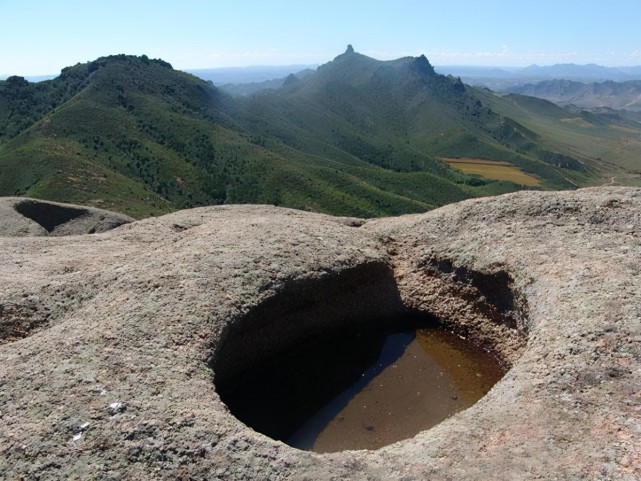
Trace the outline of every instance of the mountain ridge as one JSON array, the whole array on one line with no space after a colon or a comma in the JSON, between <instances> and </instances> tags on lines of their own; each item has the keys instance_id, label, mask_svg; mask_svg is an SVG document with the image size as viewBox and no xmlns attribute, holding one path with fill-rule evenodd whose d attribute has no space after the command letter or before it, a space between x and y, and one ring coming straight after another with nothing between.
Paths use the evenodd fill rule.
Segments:
<instances>
[{"instance_id":1,"label":"mountain ridge","mask_svg":"<svg viewBox=\"0 0 641 481\"><path fill-rule=\"evenodd\" d=\"M34 84L15 78L0 83L0 125L6 137L0 139L0 195L25 195L59 201L81 203L121 211L138 218L182 208L221 203L267 203L343 215L372 216L419 212L463 198L520 190L522 185L470 176L451 168L439 158L475 157L508 162L541 179L544 188L571 187L590 178L592 170L584 161L542 145L538 133L487 108L476 90L466 87L459 78L437 74L425 56L378 61L349 49L304 78L293 80L277 90L235 99L202 79L173 69L166 61L117 54L65 69L57 79Z\"/></svg>"}]
</instances>

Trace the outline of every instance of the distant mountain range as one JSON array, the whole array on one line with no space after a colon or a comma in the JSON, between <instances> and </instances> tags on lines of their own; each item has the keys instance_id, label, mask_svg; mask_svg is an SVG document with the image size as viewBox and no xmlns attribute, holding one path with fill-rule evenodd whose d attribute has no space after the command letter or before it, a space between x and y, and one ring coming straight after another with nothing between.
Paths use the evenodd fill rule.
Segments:
<instances>
[{"instance_id":1,"label":"distant mountain range","mask_svg":"<svg viewBox=\"0 0 641 481\"><path fill-rule=\"evenodd\" d=\"M544 66L532 65L519 71L519 75L526 77L541 77L569 79L613 80L620 81L636 78L641 78L641 67L607 67L594 64L581 65L571 64L556 64L551 66Z\"/></svg>"},{"instance_id":2,"label":"distant mountain range","mask_svg":"<svg viewBox=\"0 0 641 481\"><path fill-rule=\"evenodd\" d=\"M558 64L549 66L543 66L533 65L522 68L452 66L437 67L437 71L443 74L461 77L464 82L471 85L487 87L499 91L506 91L518 85L529 83L534 83L544 80L570 80L588 83L592 82L641 80L641 66L621 67L607 67L594 64L581 65L571 64Z\"/></svg>"},{"instance_id":3,"label":"distant mountain range","mask_svg":"<svg viewBox=\"0 0 641 481\"><path fill-rule=\"evenodd\" d=\"M623 82L615 82L611 81L587 83L568 80L545 80L537 83L516 86L503 90L507 92L536 97L551 101L561 106L572 106L585 109L609 108L618 110L622 109L634 111L641 111L641 80L635 80Z\"/></svg>"},{"instance_id":4,"label":"distant mountain range","mask_svg":"<svg viewBox=\"0 0 641 481\"><path fill-rule=\"evenodd\" d=\"M438 74L424 56L382 62L355 52L351 46L341 55L303 76L287 75L280 87L234 98L205 80L175 70L165 61L122 55L106 57L64 69L57 78L33 84L18 76L0 82L0 195L21 195L98 206L142 217L200 205L231 203L265 203L343 215L372 216L418 212L465 198L524 189L518 182L470 175L448 165L448 159L488 160L509 167L538 180L541 188L568 188L596 181L621 167L605 150L619 122L634 130L636 118L594 117L584 118L549 105L532 103L519 96L502 98L464 85L458 78ZM599 153L586 150L585 138L599 142ZM633 141L616 150L619 154L638 148ZM559 131L567 131L572 143L558 137Z\"/></svg>"},{"instance_id":5,"label":"distant mountain range","mask_svg":"<svg viewBox=\"0 0 641 481\"><path fill-rule=\"evenodd\" d=\"M542 79L568 79L590 81L603 81L607 80L620 81L641 79L641 66L617 67L607 67L594 64L579 65L575 64L557 64L548 66L531 65L527 67L515 67L511 68L501 67L467 66L444 66L436 67L437 71L443 74L475 79L510 79L519 80L535 78Z\"/></svg>"},{"instance_id":6,"label":"distant mountain range","mask_svg":"<svg viewBox=\"0 0 641 481\"><path fill-rule=\"evenodd\" d=\"M245 96L253 94L262 90L275 90L284 86L287 82L291 82L295 79L302 79L313 73L315 69L308 68L303 70L288 74L286 77L274 78L275 79L253 82L229 83L219 85L219 88L223 91L234 96Z\"/></svg>"},{"instance_id":7,"label":"distant mountain range","mask_svg":"<svg viewBox=\"0 0 641 481\"><path fill-rule=\"evenodd\" d=\"M616 81L641 80L641 66L613 67L607 67L594 64L581 65L573 64L557 64L549 66L531 65L527 67L449 66L436 66L435 69L438 73L460 77L468 84L488 86L487 82L507 81L519 83L532 82L547 79L566 79L586 82L611 80ZM240 67L223 67L203 69L189 69L185 71L212 83L217 86L227 86L241 84L258 84L270 82L279 83L291 74L297 74L303 71L312 71L318 68L318 64L294 64L290 65L264 65ZM25 76L26 80L37 82L54 79L57 75L42 75L38 76Z\"/></svg>"}]
</instances>

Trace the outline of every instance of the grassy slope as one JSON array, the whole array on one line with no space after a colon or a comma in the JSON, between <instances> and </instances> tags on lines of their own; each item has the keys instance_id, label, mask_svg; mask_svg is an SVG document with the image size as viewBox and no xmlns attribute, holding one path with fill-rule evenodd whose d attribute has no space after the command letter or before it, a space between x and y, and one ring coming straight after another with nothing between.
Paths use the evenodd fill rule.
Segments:
<instances>
[{"instance_id":1,"label":"grassy slope","mask_svg":"<svg viewBox=\"0 0 641 481\"><path fill-rule=\"evenodd\" d=\"M499 96L479 89L478 94L494 110L517 121L537 134L541 145L550 147L579 159L587 165L590 176L579 176L571 172L565 172L583 185L598 184L609 180L614 176L622 183L637 185L641 184L639 156L641 149L641 122L635 119L628 119L625 113L573 113L544 100L518 95Z\"/></svg>"}]
</instances>

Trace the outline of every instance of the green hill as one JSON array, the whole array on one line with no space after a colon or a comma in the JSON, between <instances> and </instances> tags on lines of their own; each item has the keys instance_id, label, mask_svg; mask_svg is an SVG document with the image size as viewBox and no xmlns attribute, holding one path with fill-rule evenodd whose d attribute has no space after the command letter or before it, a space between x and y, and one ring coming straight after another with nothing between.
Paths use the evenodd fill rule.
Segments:
<instances>
[{"instance_id":1,"label":"green hill","mask_svg":"<svg viewBox=\"0 0 641 481\"><path fill-rule=\"evenodd\" d=\"M542 143L536 131L494 111L490 101L454 78L436 74L425 57L383 62L355 53L352 48L301 80L291 76L280 89L238 99L226 95L207 82L177 70L161 60L118 55L67 68L55 79L34 84L13 76L0 84L0 195L19 195L98 206L142 217L193 206L223 203L266 203L343 215L374 216L418 212L468 197L501 193L524 188L514 183L466 175L438 159L465 157L507 162L540 179L542 188L566 188L591 179L590 163L556 147L553 142Z\"/></svg>"},{"instance_id":2,"label":"green hill","mask_svg":"<svg viewBox=\"0 0 641 481\"><path fill-rule=\"evenodd\" d=\"M609 109L590 111L576 111L564 109L547 100L514 94L501 95L485 90L477 90L477 94L485 104L502 115L514 119L537 135L539 145L553 148L559 152L576 158L586 166L586 175L578 175L568 170L564 173L579 185L594 185L611 181L613 177L619 185L641 185L641 165L639 155L641 151L641 114L636 112L616 111Z\"/></svg>"},{"instance_id":3,"label":"green hill","mask_svg":"<svg viewBox=\"0 0 641 481\"><path fill-rule=\"evenodd\" d=\"M349 50L304 79L295 81L276 92L267 92L239 102L245 111L236 117L247 118L246 127L264 137L275 137L298 149L322 155L329 151L334 160L347 163L354 157L396 172L423 171L452 181L451 171L435 157L470 157L509 162L539 177L550 187L568 187L567 182L558 167L578 171L584 171L584 165L571 157L541 149L529 131L511 120L498 115L486 106L457 79L438 75L424 56L383 62L366 57Z\"/></svg>"}]
</instances>

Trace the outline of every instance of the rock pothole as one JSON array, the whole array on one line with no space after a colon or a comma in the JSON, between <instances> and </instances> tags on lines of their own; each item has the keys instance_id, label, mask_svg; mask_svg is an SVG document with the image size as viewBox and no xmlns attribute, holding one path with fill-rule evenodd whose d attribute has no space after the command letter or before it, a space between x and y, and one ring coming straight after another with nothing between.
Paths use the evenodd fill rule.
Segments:
<instances>
[{"instance_id":1,"label":"rock pothole","mask_svg":"<svg viewBox=\"0 0 641 481\"><path fill-rule=\"evenodd\" d=\"M217 391L236 419L257 431L298 448L323 452L347 449L375 449L415 435L478 401L518 358L526 342L527 312L525 300L512 290L512 278L506 270L484 273L454 265L450 260L426 257L415 261L397 259L397 265L375 262L336 272L329 272L321 278L292 281L279 292L227 327L214 353L213 368Z\"/></svg>"},{"instance_id":2,"label":"rock pothole","mask_svg":"<svg viewBox=\"0 0 641 481\"><path fill-rule=\"evenodd\" d=\"M331 335L342 330L357 327L366 323L371 327L380 326L384 320L405 309L395 282L392 268L384 262L373 262L352 268L328 273L319 278L294 280L287 283L278 294L266 300L237 321L228 324L214 353L214 370L218 384L240 374L247 369L314 337Z\"/></svg>"},{"instance_id":3,"label":"rock pothole","mask_svg":"<svg viewBox=\"0 0 641 481\"><path fill-rule=\"evenodd\" d=\"M85 209L68 206L60 205L28 199L15 204L15 210L22 215L34 221L46 229L50 233L60 226L80 217L90 215L89 211Z\"/></svg>"},{"instance_id":4,"label":"rock pothole","mask_svg":"<svg viewBox=\"0 0 641 481\"><path fill-rule=\"evenodd\" d=\"M58 203L29 198L3 197L0 201L0 236L13 237L42 236L63 236L102 233L133 221L131 217L97 208Z\"/></svg>"}]
</instances>

